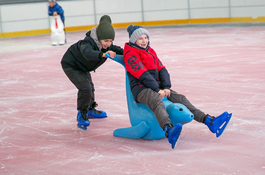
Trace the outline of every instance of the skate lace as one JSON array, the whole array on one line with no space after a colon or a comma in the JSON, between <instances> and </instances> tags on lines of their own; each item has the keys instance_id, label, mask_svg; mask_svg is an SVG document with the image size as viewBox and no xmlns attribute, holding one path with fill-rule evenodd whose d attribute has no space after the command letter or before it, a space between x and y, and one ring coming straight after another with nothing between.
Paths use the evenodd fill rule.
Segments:
<instances>
[{"instance_id":1,"label":"skate lace","mask_svg":"<svg viewBox=\"0 0 265 175\"><path fill-rule=\"evenodd\" d=\"M99 115L103 113L101 111L97 111L94 107L92 110L92 112Z\"/></svg>"},{"instance_id":2,"label":"skate lace","mask_svg":"<svg viewBox=\"0 0 265 175\"><path fill-rule=\"evenodd\" d=\"M87 121L88 119L86 113L86 111L82 112L81 111L81 115L83 119L83 120Z\"/></svg>"}]
</instances>

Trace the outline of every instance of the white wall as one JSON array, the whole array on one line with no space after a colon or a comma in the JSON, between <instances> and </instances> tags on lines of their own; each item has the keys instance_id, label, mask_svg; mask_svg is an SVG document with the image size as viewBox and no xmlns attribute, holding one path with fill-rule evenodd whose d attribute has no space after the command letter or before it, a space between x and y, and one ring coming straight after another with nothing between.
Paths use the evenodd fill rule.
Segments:
<instances>
[{"instance_id":1,"label":"white wall","mask_svg":"<svg viewBox=\"0 0 265 175\"><path fill-rule=\"evenodd\" d=\"M94 6L94 1L92 0L76 0L72 1L58 1L58 4L62 7L65 12L64 14L65 16L65 20L66 26L78 26L93 25L95 24L95 20L94 13L95 15ZM48 7L47 10L48 12Z\"/></svg>"},{"instance_id":2,"label":"white wall","mask_svg":"<svg viewBox=\"0 0 265 175\"><path fill-rule=\"evenodd\" d=\"M185 19L214 18L241 17L252 17L265 16L265 0L82 0L64 1L56 0L64 8L66 21L65 22L66 27L75 26L81 26L98 24L100 17L105 14L110 15L113 23L137 22L144 21L172 20ZM44 29L49 29L48 2L47 3L34 3L3 5L0 6L0 33L31 30Z\"/></svg>"},{"instance_id":3,"label":"white wall","mask_svg":"<svg viewBox=\"0 0 265 175\"><path fill-rule=\"evenodd\" d=\"M48 27L49 25L49 21L47 15L47 3L31 3L29 4L5 5L1 5L0 8L1 25L0 29L4 32L24 31L27 30L44 29Z\"/></svg>"},{"instance_id":4,"label":"white wall","mask_svg":"<svg viewBox=\"0 0 265 175\"><path fill-rule=\"evenodd\" d=\"M142 21L142 9L141 0L95 0L96 14L96 21L98 25L99 20L102 15L106 14L110 15L113 23L120 23L131 22Z\"/></svg>"},{"instance_id":5,"label":"white wall","mask_svg":"<svg viewBox=\"0 0 265 175\"><path fill-rule=\"evenodd\" d=\"M259 16L265 16L264 14L265 12L265 0L231 0L231 17L244 17L246 16L255 18Z\"/></svg>"},{"instance_id":6,"label":"white wall","mask_svg":"<svg viewBox=\"0 0 265 175\"><path fill-rule=\"evenodd\" d=\"M189 19L189 15L188 10L189 9L188 2L187 0L144 0L143 2L144 16L144 20L147 21L165 20L184 19Z\"/></svg>"},{"instance_id":7,"label":"white wall","mask_svg":"<svg viewBox=\"0 0 265 175\"><path fill-rule=\"evenodd\" d=\"M190 9L191 7L190 14L190 18L194 19L203 18L224 18L229 17L229 0L190 0Z\"/></svg>"}]
</instances>

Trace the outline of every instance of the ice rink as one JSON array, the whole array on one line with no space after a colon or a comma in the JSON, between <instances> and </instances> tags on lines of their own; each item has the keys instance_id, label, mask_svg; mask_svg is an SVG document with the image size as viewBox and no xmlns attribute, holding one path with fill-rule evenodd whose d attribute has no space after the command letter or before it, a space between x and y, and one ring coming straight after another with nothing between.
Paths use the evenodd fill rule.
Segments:
<instances>
[{"instance_id":1,"label":"ice rink","mask_svg":"<svg viewBox=\"0 0 265 175\"><path fill-rule=\"evenodd\" d=\"M91 124L85 132L76 127L76 102L77 90L61 69L60 61L63 55L70 45L85 37L86 31L67 33L67 44L62 46L51 46L51 36L47 35L14 38L0 39L0 175L49 175L54 174L75 175L79 174L94 175L122 175L126 174L157 175L167 174L192 175L265 175L265 26L201 26L199 27L159 27L147 28L151 36L150 41L157 54L170 73L173 90L185 95L194 105L206 113L216 116L226 111L233 114L230 124L222 136L218 138L208 130L206 125L194 121L183 126L182 134L174 151L166 138L152 141L142 140L134 140L114 137L113 132L115 128L130 127L126 101L124 68L119 64L110 60L91 74L96 90L96 100L99 105L97 109L106 111L109 118L90 120ZM113 43L122 47L129 40L126 28L116 30L116 37Z\"/></svg>"}]
</instances>

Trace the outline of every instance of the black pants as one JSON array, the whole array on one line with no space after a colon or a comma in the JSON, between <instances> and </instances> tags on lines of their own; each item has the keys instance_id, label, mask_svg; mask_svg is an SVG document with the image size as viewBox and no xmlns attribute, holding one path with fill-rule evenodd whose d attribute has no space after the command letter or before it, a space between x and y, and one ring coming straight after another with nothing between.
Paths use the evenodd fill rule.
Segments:
<instances>
[{"instance_id":1,"label":"black pants","mask_svg":"<svg viewBox=\"0 0 265 175\"><path fill-rule=\"evenodd\" d=\"M92 81L91 74L88 72L82 72L82 71L71 68L67 67L69 68L63 68L64 71L67 76L70 80L76 87L78 89L77 100L77 110L79 110L83 108L84 107L86 108L92 105L95 101L94 91L95 91L93 82Z\"/></svg>"}]
</instances>

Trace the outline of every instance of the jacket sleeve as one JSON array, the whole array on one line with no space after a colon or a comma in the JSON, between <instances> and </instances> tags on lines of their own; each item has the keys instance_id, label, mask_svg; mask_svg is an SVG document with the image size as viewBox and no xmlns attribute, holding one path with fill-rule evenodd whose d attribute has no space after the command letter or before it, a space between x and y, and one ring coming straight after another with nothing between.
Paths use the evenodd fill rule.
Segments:
<instances>
[{"instance_id":1,"label":"jacket sleeve","mask_svg":"<svg viewBox=\"0 0 265 175\"><path fill-rule=\"evenodd\" d=\"M111 44L110 49L111 50L115 52L116 54L123 55L123 49L121 47Z\"/></svg>"},{"instance_id":2,"label":"jacket sleeve","mask_svg":"<svg viewBox=\"0 0 265 175\"><path fill-rule=\"evenodd\" d=\"M142 84L148 88L150 88L155 91L157 92L160 90L158 84L152 75L146 69L141 61L140 57L137 53L131 52L127 52L124 56L124 60L126 69L132 76L139 80L141 84Z\"/></svg>"},{"instance_id":3,"label":"jacket sleeve","mask_svg":"<svg viewBox=\"0 0 265 175\"><path fill-rule=\"evenodd\" d=\"M53 12L51 7L49 5L48 8L48 15L51 16L53 15Z\"/></svg>"},{"instance_id":4,"label":"jacket sleeve","mask_svg":"<svg viewBox=\"0 0 265 175\"><path fill-rule=\"evenodd\" d=\"M99 61L102 57L103 53L102 52L98 50L94 50L92 45L91 45L89 41L80 41L80 45L79 48L82 55L86 60L97 61Z\"/></svg>"},{"instance_id":5,"label":"jacket sleeve","mask_svg":"<svg viewBox=\"0 0 265 175\"><path fill-rule=\"evenodd\" d=\"M156 58L156 64L159 74L159 79L161 83L162 88L165 89L170 89L171 87L170 75L169 74L166 68L162 63L160 59L157 57L156 53L152 48L152 51L154 54Z\"/></svg>"},{"instance_id":6,"label":"jacket sleeve","mask_svg":"<svg viewBox=\"0 0 265 175\"><path fill-rule=\"evenodd\" d=\"M170 89L171 87L170 75L169 74L166 68L162 68L159 72L159 78L161 82L163 90L164 89Z\"/></svg>"},{"instance_id":7,"label":"jacket sleeve","mask_svg":"<svg viewBox=\"0 0 265 175\"><path fill-rule=\"evenodd\" d=\"M62 15L64 12L61 6L58 5L57 12L59 15Z\"/></svg>"}]
</instances>

